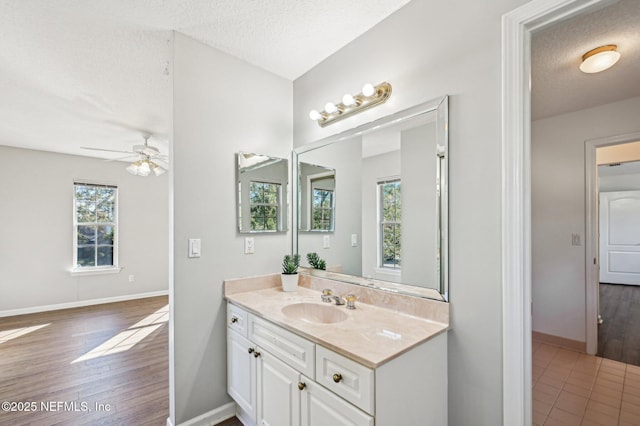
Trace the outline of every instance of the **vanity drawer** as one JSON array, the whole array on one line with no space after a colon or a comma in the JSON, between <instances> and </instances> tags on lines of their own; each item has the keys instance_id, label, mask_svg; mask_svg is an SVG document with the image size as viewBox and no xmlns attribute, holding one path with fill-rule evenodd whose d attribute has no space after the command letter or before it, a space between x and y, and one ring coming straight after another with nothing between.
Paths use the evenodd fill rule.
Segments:
<instances>
[{"instance_id":1,"label":"vanity drawer","mask_svg":"<svg viewBox=\"0 0 640 426\"><path fill-rule=\"evenodd\" d=\"M293 368L310 377L314 377L315 344L284 329L271 323L249 314L248 325L248 338L260 347L268 351Z\"/></svg>"},{"instance_id":2,"label":"vanity drawer","mask_svg":"<svg viewBox=\"0 0 640 426\"><path fill-rule=\"evenodd\" d=\"M343 398L349 401L369 414L374 415L374 371L358 363L318 345L316 347L316 381Z\"/></svg>"},{"instance_id":3,"label":"vanity drawer","mask_svg":"<svg viewBox=\"0 0 640 426\"><path fill-rule=\"evenodd\" d=\"M228 328L235 331L247 339L247 333L248 313L242 309L230 303L227 303L227 324Z\"/></svg>"}]
</instances>

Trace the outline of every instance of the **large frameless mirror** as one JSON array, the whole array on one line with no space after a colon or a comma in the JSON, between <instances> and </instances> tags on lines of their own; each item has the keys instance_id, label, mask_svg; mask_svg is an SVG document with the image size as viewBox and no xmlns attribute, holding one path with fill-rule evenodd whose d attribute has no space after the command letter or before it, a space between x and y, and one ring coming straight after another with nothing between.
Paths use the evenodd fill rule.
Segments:
<instances>
[{"instance_id":1,"label":"large frameless mirror","mask_svg":"<svg viewBox=\"0 0 640 426\"><path fill-rule=\"evenodd\" d=\"M250 153L237 153L237 181L238 189L237 212L238 232L243 233L271 233L287 231L287 210L288 160L280 158Z\"/></svg>"},{"instance_id":2,"label":"large frameless mirror","mask_svg":"<svg viewBox=\"0 0 640 426\"><path fill-rule=\"evenodd\" d=\"M296 210L294 224L297 228L293 240L294 249L304 260L307 253L315 253L327 263L325 275L333 279L434 299L448 301L448 231L447 170L448 162L448 97L445 96L325 139L294 149ZM327 179L314 184L314 176Z\"/></svg>"}]
</instances>

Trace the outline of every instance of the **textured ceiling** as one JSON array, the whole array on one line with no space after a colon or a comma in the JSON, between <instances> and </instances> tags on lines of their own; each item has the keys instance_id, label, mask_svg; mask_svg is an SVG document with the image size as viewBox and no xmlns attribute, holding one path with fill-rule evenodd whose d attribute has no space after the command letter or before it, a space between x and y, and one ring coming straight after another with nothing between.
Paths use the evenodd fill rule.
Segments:
<instances>
[{"instance_id":1,"label":"textured ceiling","mask_svg":"<svg viewBox=\"0 0 640 426\"><path fill-rule=\"evenodd\" d=\"M622 0L612 5L589 14L581 15L534 34L532 38L532 73L531 77L532 97L532 119L539 119L634 97L640 96L640 0ZM582 55L587 51L606 44L617 44L622 57L615 66L599 74L584 74L579 69Z\"/></svg>"},{"instance_id":2,"label":"textured ceiling","mask_svg":"<svg viewBox=\"0 0 640 426\"><path fill-rule=\"evenodd\" d=\"M152 134L150 142L166 153L171 127L171 30L176 30L246 61L288 79L293 80L406 4L410 0L325 0L321 2L305 0L82 0L0 0L0 144L48 151L95 156L99 153L80 150L80 146L125 150L142 142L142 133ZM118 156L105 154L104 159Z\"/></svg>"}]
</instances>

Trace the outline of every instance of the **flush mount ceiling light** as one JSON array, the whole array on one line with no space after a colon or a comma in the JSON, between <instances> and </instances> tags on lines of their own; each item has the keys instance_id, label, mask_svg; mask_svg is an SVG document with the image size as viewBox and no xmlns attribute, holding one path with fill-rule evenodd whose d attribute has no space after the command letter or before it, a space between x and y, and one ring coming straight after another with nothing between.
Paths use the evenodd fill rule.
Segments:
<instances>
[{"instance_id":1,"label":"flush mount ceiling light","mask_svg":"<svg viewBox=\"0 0 640 426\"><path fill-rule=\"evenodd\" d=\"M582 57L582 62L580 66L580 70L585 73L597 73L605 70L613 66L620 58L620 53L616 51L617 47L616 45L606 45L594 49L586 53Z\"/></svg>"},{"instance_id":2,"label":"flush mount ceiling light","mask_svg":"<svg viewBox=\"0 0 640 426\"><path fill-rule=\"evenodd\" d=\"M383 82L376 86L368 83L363 86L361 93L355 95L347 94L344 95L341 103L335 104L329 101L325 106L324 111L320 112L316 110L310 111L309 116L312 120L316 121L320 127L324 127L330 124L348 117L355 114L383 103L391 96L392 88L389 83Z\"/></svg>"}]
</instances>

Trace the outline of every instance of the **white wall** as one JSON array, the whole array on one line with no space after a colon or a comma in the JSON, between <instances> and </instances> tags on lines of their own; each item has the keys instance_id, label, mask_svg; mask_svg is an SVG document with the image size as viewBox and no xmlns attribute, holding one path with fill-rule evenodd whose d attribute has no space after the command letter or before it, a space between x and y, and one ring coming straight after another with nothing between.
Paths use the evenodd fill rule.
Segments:
<instances>
[{"instance_id":1,"label":"white wall","mask_svg":"<svg viewBox=\"0 0 640 426\"><path fill-rule=\"evenodd\" d=\"M294 144L298 146L388 114L446 94L450 94L450 183L449 188L450 206L450 267L451 329L448 342L449 420L450 425L502 425L501 215L501 16L526 2L523 0L496 0L489 2L466 0L439 2L415 0L339 51L294 82ZM366 81L374 83L389 81L393 86L393 93L388 103L323 129L307 118L309 110L316 109L347 92L357 92Z\"/></svg>"},{"instance_id":2,"label":"white wall","mask_svg":"<svg viewBox=\"0 0 640 426\"><path fill-rule=\"evenodd\" d=\"M532 123L532 272L533 330L540 332L578 341L585 342L585 180L584 157L586 140L636 132L640 131L637 118L640 111L640 97L539 120ZM578 233L581 237L581 246L572 246L571 233Z\"/></svg>"},{"instance_id":3,"label":"white wall","mask_svg":"<svg viewBox=\"0 0 640 426\"><path fill-rule=\"evenodd\" d=\"M640 190L640 174L627 174L623 175L603 176L598 179L599 192L623 191Z\"/></svg>"},{"instance_id":4,"label":"white wall","mask_svg":"<svg viewBox=\"0 0 640 426\"><path fill-rule=\"evenodd\" d=\"M402 131L401 141L402 147L402 240L402 282L415 285L419 284L427 288L440 289L440 283L436 276L437 259L436 250L438 225L436 219L437 210L436 199L436 176L437 144L435 123L432 122L409 130Z\"/></svg>"},{"instance_id":5,"label":"white wall","mask_svg":"<svg viewBox=\"0 0 640 426\"><path fill-rule=\"evenodd\" d=\"M306 254L310 252L317 252L320 257L326 261L327 269L361 276L362 255L359 247L351 247L351 234L357 234L359 240L362 234L361 175L362 137L355 137L325 147L300 154L299 161L321 166L335 170L335 231L330 233L306 232L300 232L298 240L298 250L303 260L302 264L306 264ZM323 248L323 238L328 235L330 239L330 249Z\"/></svg>"},{"instance_id":6,"label":"white wall","mask_svg":"<svg viewBox=\"0 0 640 426\"><path fill-rule=\"evenodd\" d=\"M127 164L119 162L106 162L98 159L0 146L0 260L0 311L35 308L44 306L168 290L168 176L141 178L130 175L124 170ZM88 182L109 183L118 185L119 241L119 265L124 268L120 273L97 276L70 276L73 260L73 190L74 178ZM128 283L128 275L135 275L135 283Z\"/></svg>"},{"instance_id":7,"label":"white wall","mask_svg":"<svg viewBox=\"0 0 640 426\"><path fill-rule=\"evenodd\" d=\"M175 408L171 414L172 420L176 425L220 407L231 400L226 393L226 325L223 295L223 280L229 278L279 272L282 257L290 251L290 234L255 235L255 255L243 255L243 236L237 233L236 210L235 153L241 151L286 158L292 148L292 83L180 34L176 34L174 42L174 144L173 148L174 262L172 296L174 313L173 324L172 358L174 362L172 381L175 389ZM187 238L202 238L202 258L187 259Z\"/></svg>"}]
</instances>

